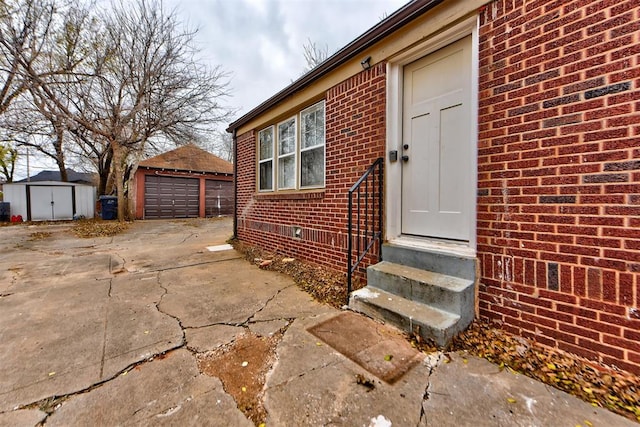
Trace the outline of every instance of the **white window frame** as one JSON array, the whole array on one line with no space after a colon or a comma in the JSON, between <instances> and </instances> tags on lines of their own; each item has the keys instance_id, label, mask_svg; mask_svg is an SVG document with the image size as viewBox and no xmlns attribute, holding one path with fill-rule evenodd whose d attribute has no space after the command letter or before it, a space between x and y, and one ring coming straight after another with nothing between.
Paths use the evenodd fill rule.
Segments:
<instances>
[{"instance_id":1,"label":"white window frame","mask_svg":"<svg viewBox=\"0 0 640 427\"><path fill-rule=\"evenodd\" d=\"M299 159L300 166L298 171L299 175L300 188L305 189L322 188L325 186L326 176L326 111L324 99L323 101L314 104L300 111L299 115L300 115L300 160ZM323 157L323 173L322 182L319 184L304 186L302 184L302 152L309 151L320 148L318 147L322 147ZM320 107L322 108L323 124L323 134L322 143L309 147L303 148L303 139L302 128L304 122L302 116L307 112L319 109Z\"/></svg>"},{"instance_id":2,"label":"white window frame","mask_svg":"<svg viewBox=\"0 0 640 427\"><path fill-rule=\"evenodd\" d=\"M298 190L309 190L325 188L326 184L326 104L324 99L311 105L301 110L294 115L275 124L270 125L258 131L257 142L257 188L258 192L274 192L283 191L288 192ZM321 107L322 108L324 129L322 143L313 146L302 148L301 122L303 113L317 109ZM323 158L323 176L321 184L302 186L302 169L301 165L302 153L311 150L317 149L322 146ZM279 132L280 126L293 120L294 130L294 148L293 152L280 155L280 137ZM282 159L293 157L294 165L294 186L280 187L280 167ZM263 132L272 132L272 157L267 159L260 159L260 138ZM268 189L261 189L260 165L270 161L272 162L272 188Z\"/></svg>"},{"instance_id":3,"label":"white window frame","mask_svg":"<svg viewBox=\"0 0 640 427\"><path fill-rule=\"evenodd\" d=\"M276 149L276 144L275 131L274 126L270 126L264 129L263 129L258 132L258 190L261 192L270 192L274 191L275 187L275 158L274 154ZM262 159L260 158L261 154L261 134L270 131L271 133L271 158ZM262 164L271 161L271 188L261 188L261 178L260 169Z\"/></svg>"},{"instance_id":4,"label":"white window frame","mask_svg":"<svg viewBox=\"0 0 640 427\"><path fill-rule=\"evenodd\" d=\"M276 188L279 190L293 190L298 188L297 172L298 168L298 153L299 149L298 124L298 115L290 117L285 120L278 123L276 129L277 164L276 179ZM280 134L280 127L285 124L290 122L293 121L293 151L283 154L280 153L280 147L281 143ZM293 158L294 167L293 178L293 185L285 187L280 185L281 177L280 171L281 163L284 159Z\"/></svg>"}]
</instances>

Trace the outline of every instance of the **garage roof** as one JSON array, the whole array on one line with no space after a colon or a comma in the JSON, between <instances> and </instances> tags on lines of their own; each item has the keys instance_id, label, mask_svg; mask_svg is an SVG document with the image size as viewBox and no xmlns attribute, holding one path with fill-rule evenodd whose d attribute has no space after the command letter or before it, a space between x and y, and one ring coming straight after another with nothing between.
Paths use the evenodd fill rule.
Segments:
<instances>
[{"instance_id":1,"label":"garage roof","mask_svg":"<svg viewBox=\"0 0 640 427\"><path fill-rule=\"evenodd\" d=\"M188 144L171 151L167 152L140 162L139 167L176 170L198 172L207 172L229 174L233 174L233 164L214 155L192 144Z\"/></svg>"}]
</instances>

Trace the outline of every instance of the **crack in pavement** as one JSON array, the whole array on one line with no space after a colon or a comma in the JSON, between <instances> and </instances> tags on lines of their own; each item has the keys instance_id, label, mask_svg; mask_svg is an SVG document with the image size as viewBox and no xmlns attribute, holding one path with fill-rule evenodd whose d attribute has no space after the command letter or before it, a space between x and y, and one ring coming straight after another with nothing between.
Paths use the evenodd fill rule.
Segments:
<instances>
[{"instance_id":1,"label":"crack in pavement","mask_svg":"<svg viewBox=\"0 0 640 427\"><path fill-rule=\"evenodd\" d=\"M107 302L105 306L104 323L103 336L102 343L101 362L99 378L103 377L106 352L106 346L108 326L109 310L110 300L112 297L112 292L113 280L112 277L109 281L109 286L107 294L108 298Z\"/></svg>"},{"instance_id":2,"label":"crack in pavement","mask_svg":"<svg viewBox=\"0 0 640 427\"><path fill-rule=\"evenodd\" d=\"M160 307L161 302L162 304L163 299L169 292L168 290L161 282L160 274L156 274L156 282L159 288L163 290L164 292L157 301L154 305L157 311L162 314L167 316L175 320L180 328L182 335L182 344L177 348L185 347L187 344L185 329L180 318L164 311Z\"/></svg>"},{"instance_id":3,"label":"crack in pavement","mask_svg":"<svg viewBox=\"0 0 640 427\"><path fill-rule=\"evenodd\" d=\"M72 398L92 391L101 387L122 375L126 375L130 371L145 364L150 363L157 357L167 355L181 348L184 345L179 345L154 354L142 360L134 362L130 364L110 377L106 378L87 387L73 392L60 395L53 395L28 404L20 405L12 410L38 409L46 413L45 418L41 421L40 425L46 425L47 419L59 408L61 403Z\"/></svg>"},{"instance_id":4,"label":"crack in pavement","mask_svg":"<svg viewBox=\"0 0 640 427\"><path fill-rule=\"evenodd\" d=\"M200 262L191 264L174 266L149 270L146 272L161 272L175 270L184 268L195 267L199 266L212 264L229 261L240 259L244 259L240 256L235 256L237 257L223 259Z\"/></svg>"},{"instance_id":5,"label":"crack in pavement","mask_svg":"<svg viewBox=\"0 0 640 427\"><path fill-rule=\"evenodd\" d=\"M424 392L420 411L420 415L417 427L424 426L428 425L427 419L427 415L424 408L424 401L430 399L430 394L429 389L431 385L430 377L434 372L437 367L442 363L443 359L443 353L437 352L435 359L432 354L424 360L428 363L429 369L427 373L425 389Z\"/></svg>"},{"instance_id":6,"label":"crack in pavement","mask_svg":"<svg viewBox=\"0 0 640 427\"><path fill-rule=\"evenodd\" d=\"M190 234L183 238L183 240L178 244L184 244L187 240L191 238L195 235L197 238L197 234L195 233L190 233Z\"/></svg>"},{"instance_id":7,"label":"crack in pavement","mask_svg":"<svg viewBox=\"0 0 640 427\"><path fill-rule=\"evenodd\" d=\"M278 289L274 295L267 299L263 306L259 309L245 321L242 323L237 326L240 326L247 325L251 322L254 317L267 308L268 305L282 292L292 287L296 287L295 283L282 288ZM271 319L274 320L278 320L276 319Z\"/></svg>"}]
</instances>

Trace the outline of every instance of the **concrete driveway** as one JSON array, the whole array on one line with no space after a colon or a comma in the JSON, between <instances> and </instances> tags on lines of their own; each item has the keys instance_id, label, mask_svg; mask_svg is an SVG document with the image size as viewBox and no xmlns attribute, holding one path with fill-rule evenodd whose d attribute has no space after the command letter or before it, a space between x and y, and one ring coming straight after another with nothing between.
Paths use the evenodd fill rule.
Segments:
<instances>
[{"instance_id":1,"label":"concrete driveway","mask_svg":"<svg viewBox=\"0 0 640 427\"><path fill-rule=\"evenodd\" d=\"M443 364L441 355L419 355L420 361L392 385L375 377L370 371L319 340L309 329L340 314L338 310L315 302L286 276L258 269L233 250L209 251L207 247L224 244L231 234L231 220L138 221L119 236L88 239L73 237L70 224L1 227L0 235L0 426L72 425L252 425L218 378L200 372L198 357L232 341L248 331L265 337L286 326L261 397L267 412L267 425L424 425L574 425L588 421L595 425L624 425L633 423L525 378L510 374L478 359Z\"/></svg>"}]
</instances>

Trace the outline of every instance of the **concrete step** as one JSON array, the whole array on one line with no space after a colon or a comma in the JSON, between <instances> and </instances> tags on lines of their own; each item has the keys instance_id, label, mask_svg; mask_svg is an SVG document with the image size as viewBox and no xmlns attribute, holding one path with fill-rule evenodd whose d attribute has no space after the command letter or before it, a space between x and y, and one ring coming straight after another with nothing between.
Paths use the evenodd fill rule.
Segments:
<instances>
[{"instance_id":1,"label":"concrete step","mask_svg":"<svg viewBox=\"0 0 640 427\"><path fill-rule=\"evenodd\" d=\"M401 246L387 243L382 246L382 259L393 263L400 264L420 269L475 281L476 275L476 258L474 257L437 251L432 249L426 249Z\"/></svg>"},{"instance_id":2,"label":"concrete step","mask_svg":"<svg viewBox=\"0 0 640 427\"><path fill-rule=\"evenodd\" d=\"M385 261L367 268L367 283L371 286L412 301L420 303L458 315L463 322L470 323L474 315L474 300L475 294L473 281L407 266Z\"/></svg>"},{"instance_id":3,"label":"concrete step","mask_svg":"<svg viewBox=\"0 0 640 427\"><path fill-rule=\"evenodd\" d=\"M463 325L460 321L460 316L431 306L410 300L371 286L366 287L353 292L350 297L349 307L353 310L393 325L407 332L419 335L426 340L431 340L439 346L446 346L456 334L463 330L468 325Z\"/></svg>"}]
</instances>

